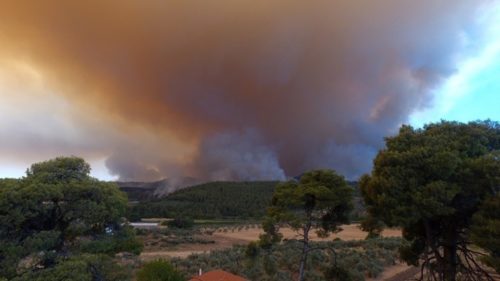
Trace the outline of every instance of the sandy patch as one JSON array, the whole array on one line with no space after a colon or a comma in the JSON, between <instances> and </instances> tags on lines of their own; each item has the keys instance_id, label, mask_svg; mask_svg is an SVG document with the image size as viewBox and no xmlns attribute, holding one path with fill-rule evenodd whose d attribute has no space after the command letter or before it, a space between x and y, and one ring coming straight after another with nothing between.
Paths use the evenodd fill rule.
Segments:
<instances>
[{"instance_id":1,"label":"sandy patch","mask_svg":"<svg viewBox=\"0 0 500 281\"><path fill-rule=\"evenodd\" d=\"M368 233L361 230L358 224L348 225L342 226L342 231L326 238L319 238L315 232L311 233L311 239L315 241L330 241L336 238L339 238L343 240L360 240L365 239ZM253 228L239 231L231 232L232 231L224 232L218 232L213 234L214 237L224 237L230 239L234 239L243 240L247 242L258 240L259 235L263 233L263 230L260 228ZM296 232L289 228L283 228L279 230L283 235L285 239L299 239L301 238ZM382 234L382 236L387 237L401 237L401 231L397 229L386 229Z\"/></svg>"}]
</instances>

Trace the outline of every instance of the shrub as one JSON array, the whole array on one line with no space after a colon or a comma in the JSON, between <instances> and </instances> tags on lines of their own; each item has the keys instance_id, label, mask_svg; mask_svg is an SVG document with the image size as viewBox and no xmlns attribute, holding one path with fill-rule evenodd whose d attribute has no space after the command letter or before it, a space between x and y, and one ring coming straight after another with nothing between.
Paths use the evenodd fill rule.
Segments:
<instances>
[{"instance_id":1,"label":"shrub","mask_svg":"<svg viewBox=\"0 0 500 281\"><path fill-rule=\"evenodd\" d=\"M293 280L292 276L298 272L298 266L300 258L300 241L294 240L288 240L278 244L274 244L264 250L258 242L252 242L245 246L238 245L230 249L215 251L205 254L192 255L184 259L171 259L172 264L187 276L195 275L200 267L207 271L215 269L222 269L247 278L251 280L270 281ZM334 248L336 254L329 250L312 251L307 267L306 280L316 281L333 280L345 280L360 281L365 280L366 276L377 277L385 266L391 265L398 257L398 245L401 246L403 241L401 238L381 238L372 240L346 241L314 242L312 246L320 248ZM333 264L337 266L332 269ZM334 278L327 277L334 276Z\"/></svg>"},{"instance_id":2,"label":"shrub","mask_svg":"<svg viewBox=\"0 0 500 281\"><path fill-rule=\"evenodd\" d=\"M168 226L170 227L184 229L188 229L193 227L194 225L194 220L190 218L184 218L178 217L180 218L176 218L168 222Z\"/></svg>"},{"instance_id":3,"label":"shrub","mask_svg":"<svg viewBox=\"0 0 500 281\"><path fill-rule=\"evenodd\" d=\"M115 281L121 281L130 280L130 272L125 268L115 263L109 256L103 255L84 254L59 261L55 266L44 270L29 271L11 280L16 281L44 281L48 280L75 281L102 280Z\"/></svg>"},{"instance_id":4,"label":"shrub","mask_svg":"<svg viewBox=\"0 0 500 281\"><path fill-rule=\"evenodd\" d=\"M260 248L258 243L254 241L251 241L247 246L245 252L245 256L247 257L254 258L258 256L259 254L259 248Z\"/></svg>"},{"instance_id":5,"label":"shrub","mask_svg":"<svg viewBox=\"0 0 500 281\"><path fill-rule=\"evenodd\" d=\"M147 263L138 271L137 276L137 281L181 281L185 280L183 276L168 262L164 260L159 260Z\"/></svg>"}]
</instances>

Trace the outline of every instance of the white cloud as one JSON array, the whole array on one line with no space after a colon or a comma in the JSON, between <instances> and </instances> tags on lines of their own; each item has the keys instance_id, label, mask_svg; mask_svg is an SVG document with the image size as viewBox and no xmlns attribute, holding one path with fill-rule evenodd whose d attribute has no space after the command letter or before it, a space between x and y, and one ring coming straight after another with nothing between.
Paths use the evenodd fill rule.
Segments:
<instances>
[{"instance_id":1,"label":"white cloud","mask_svg":"<svg viewBox=\"0 0 500 281\"><path fill-rule=\"evenodd\" d=\"M473 92L474 85L481 77L482 73L492 66L500 64L500 1L494 1L482 7L479 11L477 21L479 26L483 28L481 32L483 40L479 40L480 46L471 49L474 54L466 54L461 57L471 56L458 63L457 72L446 80L443 85L436 89L434 95L434 101L432 107L421 110L414 113L410 116L410 124L417 126L421 126L427 123L439 121L441 119L446 119L448 113L455 109L460 100L469 95L481 95L481 92ZM463 33L464 43L469 45L478 44L478 42L470 42L467 36Z\"/></svg>"}]
</instances>

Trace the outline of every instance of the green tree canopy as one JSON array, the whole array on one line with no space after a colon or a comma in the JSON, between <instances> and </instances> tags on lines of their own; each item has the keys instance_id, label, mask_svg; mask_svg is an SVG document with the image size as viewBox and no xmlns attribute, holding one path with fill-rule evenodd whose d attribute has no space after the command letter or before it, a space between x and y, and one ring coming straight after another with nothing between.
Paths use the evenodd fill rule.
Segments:
<instances>
[{"instance_id":1,"label":"green tree canopy","mask_svg":"<svg viewBox=\"0 0 500 281\"><path fill-rule=\"evenodd\" d=\"M266 221L263 226L266 233L261 237L261 241L279 240L280 236L279 231L279 226L287 226L297 231L303 243L302 253L299 271L299 280L303 280L306 260L309 252L313 250L310 246L310 232L315 231L321 236L326 236L330 233L339 231L341 224L348 223L350 211L352 210L352 189L347 183L343 177L330 170L318 170L305 173L298 182L293 180L284 183L278 184L274 193L270 207L268 209Z\"/></svg>"},{"instance_id":2,"label":"green tree canopy","mask_svg":"<svg viewBox=\"0 0 500 281\"><path fill-rule=\"evenodd\" d=\"M490 254L482 259L490 266L500 273L500 194L498 194L494 197L491 197L482 204L478 212L473 216L472 239L475 244L487 251Z\"/></svg>"},{"instance_id":3,"label":"green tree canopy","mask_svg":"<svg viewBox=\"0 0 500 281\"><path fill-rule=\"evenodd\" d=\"M139 252L141 245L136 241L134 232L122 223L122 218L126 212L127 198L114 184L102 182L89 176L90 166L82 159L74 157L65 158L61 157L44 162L33 164L27 172L27 176L17 181L3 181L3 186L0 190L0 226L0 276L11 278L17 275L31 274L35 271L53 268L67 259L84 252L112 254L121 251Z\"/></svg>"},{"instance_id":4,"label":"green tree canopy","mask_svg":"<svg viewBox=\"0 0 500 281\"><path fill-rule=\"evenodd\" d=\"M137 276L137 281L184 281L185 279L170 263L164 260L158 260L147 263L138 271Z\"/></svg>"},{"instance_id":5,"label":"green tree canopy","mask_svg":"<svg viewBox=\"0 0 500 281\"><path fill-rule=\"evenodd\" d=\"M403 237L411 242L411 246L401 250L402 256L407 262L417 265L422 260L422 266L430 271L428 276L434 276L441 280L455 280L457 275L466 275L472 278L489 278L480 266L473 265L477 258L472 257L469 246L470 238L468 232L470 228L473 216L483 201L497 193L500 185L500 125L491 121L467 123L444 122L428 125L421 129L415 129L410 126L403 126L397 136L386 138L386 148L380 151L374 161L374 167L371 175L363 177L360 183L371 221L364 226L379 226L373 221L382 220L387 226L398 226L403 228Z\"/></svg>"},{"instance_id":6,"label":"green tree canopy","mask_svg":"<svg viewBox=\"0 0 500 281\"><path fill-rule=\"evenodd\" d=\"M99 255L81 254L81 255L69 257L65 259L62 259L52 267L41 270L32 271L28 271L21 275L10 280L13 281L49 281L53 280L64 281L94 281L98 280L113 281L118 281L129 280L131 273L114 262L111 257L104 255Z\"/></svg>"}]
</instances>

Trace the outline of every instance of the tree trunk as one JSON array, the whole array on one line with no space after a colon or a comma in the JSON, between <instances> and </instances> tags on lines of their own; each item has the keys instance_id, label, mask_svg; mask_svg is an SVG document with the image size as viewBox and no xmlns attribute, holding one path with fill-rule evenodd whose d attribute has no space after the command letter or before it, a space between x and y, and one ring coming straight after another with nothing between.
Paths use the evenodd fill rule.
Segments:
<instances>
[{"instance_id":1,"label":"tree trunk","mask_svg":"<svg viewBox=\"0 0 500 281\"><path fill-rule=\"evenodd\" d=\"M457 268L458 264L457 257L457 234L452 231L447 237L446 242L443 249L444 270L443 274L444 276L444 280L449 281L456 281Z\"/></svg>"},{"instance_id":2,"label":"tree trunk","mask_svg":"<svg viewBox=\"0 0 500 281\"><path fill-rule=\"evenodd\" d=\"M307 257L309 250L309 239L308 235L311 227L311 223L310 222L305 225L303 230L304 232L304 236L303 245L300 263L299 272L299 277L298 281L303 281L304 279L306 260L307 262Z\"/></svg>"}]
</instances>

